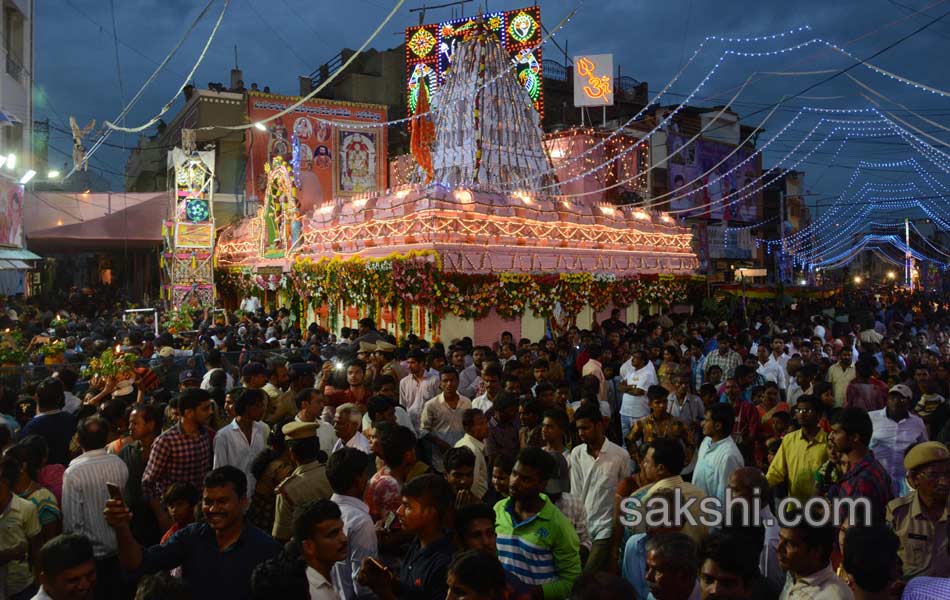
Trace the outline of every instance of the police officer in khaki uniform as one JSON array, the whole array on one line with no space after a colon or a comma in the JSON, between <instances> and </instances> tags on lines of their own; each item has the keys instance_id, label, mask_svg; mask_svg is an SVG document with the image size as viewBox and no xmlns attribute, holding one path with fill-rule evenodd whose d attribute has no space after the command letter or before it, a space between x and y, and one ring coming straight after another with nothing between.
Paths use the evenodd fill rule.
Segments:
<instances>
[{"instance_id":1,"label":"police officer in khaki uniform","mask_svg":"<svg viewBox=\"0 0 950 600\"><path fill-rule=\"evenodd\" d=\"M925 442L912 447L904 459L908 482L914 490L907 495L891 501L887 507L887 521L898 535L900 542L899 556L903 561L904 578L920 576L950 577L950 556L948 552L948 529L950 525L948 502L950 495L950 452L944 444L937 442Z\"/></svg>"},{"instance_id":2,"label":"police officer in khaki uniform","mask_svg":"<svg viewBox=\"0 0 950 600\"><path fill-rule=\"evenodd\" d=\"M294 511L308 502L330 498L332 490L326 475L323 454L320 448L319 439L316 435L317 423L291 422L283 426L282 431L285 436L292 462L296 465L296 469L277 486L275 518L272 534L275 539L284 542L292 537L292 530Z\"/></svg>"}]
</instances>

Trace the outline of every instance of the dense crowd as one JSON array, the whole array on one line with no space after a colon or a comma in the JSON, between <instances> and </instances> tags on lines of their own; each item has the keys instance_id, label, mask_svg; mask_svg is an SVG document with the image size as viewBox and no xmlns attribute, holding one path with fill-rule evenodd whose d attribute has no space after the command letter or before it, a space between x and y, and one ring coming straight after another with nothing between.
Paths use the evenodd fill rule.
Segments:
<instances>
[{"instance_id":1,"label":"dense crowd","mask_svg":"<svg viewBox=\"0 0 950 600\"><path fill-rule=\"evenodd\" d=\"M192 329L174 334L156 327L150 313L128 313L75 296L58 309L20 300L0 304L0 328L33 348L54 339L64 342L63 363L44 365L38 358L4 372L0 404L0 596L13 600L356 599L494 600L628 598L667 600L950 598L949 500L950 492L950 310L942 298L897 292L865 293L852 290L833 299L800 303L778 312L768 305L722 320L703 313L655 314L627 324L618 309L586 331L574 327L536 341L505 334L483 346L465 338L433 344L412 335L398 341L367 318L338 332L304 324L286 309L268 312L247 298L239 311L194 310ZM103 368L103 353L129 358L115 369Z\"/></svg>"}]
</instances>

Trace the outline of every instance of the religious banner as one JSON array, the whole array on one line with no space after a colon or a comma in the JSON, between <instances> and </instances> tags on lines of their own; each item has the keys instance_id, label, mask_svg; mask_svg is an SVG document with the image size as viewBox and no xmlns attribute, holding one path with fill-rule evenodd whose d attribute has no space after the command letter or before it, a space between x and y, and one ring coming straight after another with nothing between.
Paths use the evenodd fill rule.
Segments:
<instances>
[{"instance_id":1,"label":"religious banner","mask_svg":"<svg viewBox=\"0 0 950 600\"><path fill-rule=\"evenodd\" d=\"M376 132L368 130L353 131L339 130L336 186L334 191L338 194L353 194L377 191L378 187L376 182L378 168L376 146Z\"/></svg>"},{"instance_id":2,"label":"religious banner","mask_svg":"<svg viewBox=\"0 0 950 600\"><path fill-rule=\"evenodd\" d=\"M0 177L0 246L20 248L23 242L23 187L15 182Z\"/></svg>"},{"instance_id":3,"label":"religious banner","mask_svg":"<svg viewBox=\"0 0 950 600\"><path fill-rule=\"evenodd\" d=\"M688 210L679 216L729 221L752 222L760 220L761 192L761 155L752 156L754 150L700 139L689 144L686 137L670 133L667 136L668 167L671 195L670 208L675 211Z\"/></svg>"},{"instance_id":4,"label":"religious banner","mask_svg":"<svg viewBox=\"0 0 950 600\"><path fill-rule=\"evenodd\" d=\"M353 103L314 98L305 102L289 113L266 123L263 131L255 127L246 132L248 161L246 173L246 192L248 197L262 203L265 196L268 177L264 167L278 156L289 164L294 163L295 179L299 178L298 205L301 214L305 214L314 208L330 201L339 191L348 192L337 185L338 172L343 170L337 163L340 156L340 139L337 126L363 135L371 146L367 152L367 157L373 160L368 173L361 175L359 185L363 187L361 191L384 189L386 185L386 128L371 128L353 127L387 121L387 108L382 105ZM298 101L299 97L248 92L248 116L251 123L258 123L284 110Z\"/></svg>"}]
</instances>

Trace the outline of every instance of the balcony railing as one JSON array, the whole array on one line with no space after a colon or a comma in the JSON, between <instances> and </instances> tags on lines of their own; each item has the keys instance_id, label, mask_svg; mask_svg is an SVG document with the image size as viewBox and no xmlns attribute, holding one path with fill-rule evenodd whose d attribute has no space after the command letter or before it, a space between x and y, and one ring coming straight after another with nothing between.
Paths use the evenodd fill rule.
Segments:
<instances>
[{"instance_id":1,"label":"balcony railing","mask_svg":"<svg viewBox=\"0 0 950 600\"><path fill-rule=\"evenodd\" d=\"M568 82L568 76L569 68L555 60L545 59L542 62L544 78L559 81Z\"/></svg>"}]
</instances>

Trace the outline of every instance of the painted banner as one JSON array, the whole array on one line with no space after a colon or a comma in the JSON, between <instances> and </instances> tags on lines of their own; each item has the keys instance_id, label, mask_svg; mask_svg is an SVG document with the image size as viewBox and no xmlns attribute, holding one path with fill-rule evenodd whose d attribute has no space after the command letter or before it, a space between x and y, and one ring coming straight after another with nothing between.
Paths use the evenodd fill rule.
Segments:
<instances>
[{"instance_id":1,"label":"painted banner","mask_svg":"<svg viewBox=\"0 0 950 600\"><path fill-rule=\"evenodd\" d=\"M23 243L23 186L4 178L0 178L0 246L21 248Z\"/></svg>"},{"instance_id":2,"label":"painted banner","mask_svg":"<svg viewBox=\"0 0 950 600\"><path fill-rule=\"evenodd\" d=\"M369 192L376 189L376 175L379 169L377 167L378 162L376 150L376 132L369 130L351 131L339 130L337 172L335 192L339 194L349 194Z\"/></svg>"},{"instance_id":3,"label":"painted banner","mask_svg":"<svg viewBox=\"0 0 950 600\"><path fill-rule=\"evenodd\" d=\"M689 138L671 133L667 137L670 191L675 199L670 202L672 210L696 209L680 215L685 217L744 222L754 222L760 219L761 195L761 180L755 181L761 174L761 155L750 158L754 150L743 148L738 150L733 146L700 139L685 146Z\"/></svg>"},{"instance_id":4,"label":"painted banner","mask_svg":"<svg viewBox=\"0 0 950 600\"><path fill-rule=\"evenodd\" d=\"M541 40L542 34L540 7L536 5L502 12L496 12L407 28L405 34L406 62L406 91L408 114L414 114L419 91L424 87L430 92L429 99L435 98L437 89L443 82L451 66L452 57L457 44L464 39L482 22L495 34L515 64L513 73L530 97L536 110L543 115L543 73Z\"/></svg>"},{"instance_id":5,"label":"painted banner","mask_svg":"<svg viewBox=\"0 0 950 600\"><path fill-rule=\"evenodd\" d=\"M268 132L252 128L247 130L247 144L248 164L246 172L246 192L248 197L263 201L268 177L263 167L278 155L289 164L300 163L294 166L295 175L299 173L299 209L303 214L332 199L335 195L380 190L386 188L386 128L352 129L353 124L386 122L388 109L382 105L342 102L315 98L304 103L288 114L267 123ZM248 113L250 122L258 122L283 110L298 101L298 97L282 96L250 92L248 96ZM358 180L357 184L344 186L339 176L344 167L339 160L344 138L343 133L360 134L363 153L358 153L354 144L349 147L346 166L350 179L356 174ZM333 125L318 120L335 121ZM366 164L354 164L364 159ZM297 150L294 154L295 140Z\"/></svg>"}]
</instances>

